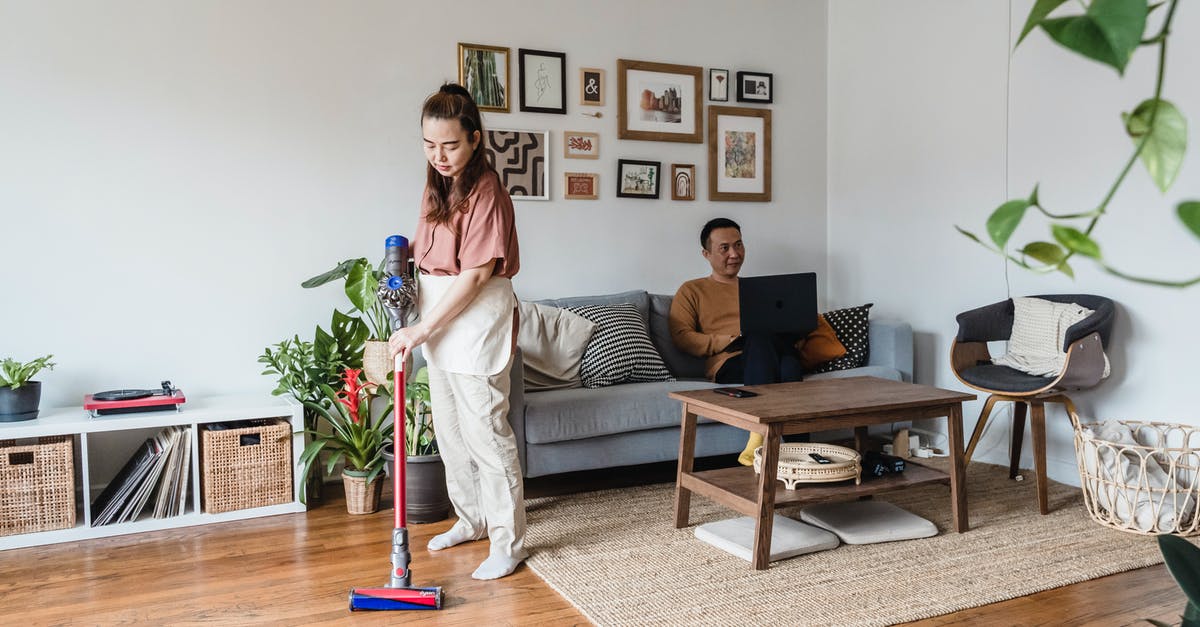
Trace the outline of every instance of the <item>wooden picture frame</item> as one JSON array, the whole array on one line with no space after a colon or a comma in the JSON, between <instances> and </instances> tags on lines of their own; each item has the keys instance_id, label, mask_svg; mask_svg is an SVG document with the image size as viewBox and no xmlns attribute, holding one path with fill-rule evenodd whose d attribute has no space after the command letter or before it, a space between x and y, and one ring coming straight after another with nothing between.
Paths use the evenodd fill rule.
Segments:
<instances>
[{"instance_id":1,"label":"wooden picture frame","mask_svg":"<svg viewBox=\"0 0 1200 627\"><path fill-rule=\"evenodd\" d=\"M549 141L549 131L511 130L503 129L485 129L485 148L488 159L500 176L501 182L513 200L550 200L549 178L548 174L550 154Z\"/></svg>"},{"instance_id":2,"label":"wooden picture frame","mask_svg":"<svg viewBox=\"0 0 1200 627\"><path fill-rule=\"evenodd\" d=\"M703 143L703 121L701 100L703 96L702 67L618 59L618 138L624 139L694 143Z\"/></svg>"},{"instance_id":3,"label":"wooden picture frame","mask_svg":"<svg viewBox=\"0 0 1200 627\"><path fill-rule=\"evenodd\" d=\"M767 73L738 71L737 76L736 92L737 96L737 101L742 102L769 104L773 102L773 74Z\"/></svg>"},{"instance_id":4,"label":"wooden picture frame","mask_svg":"<svg viewBox=\"0 0 1200 627\"><path fill-rule=\"evenodd\" d=\"M767 202L771 200L771 109L709 105L708 110L708 175L709 201L752 201Z\"/></svg>"},{"instance_id":5,"label":"wooden picture frame","mask_svg":"<svg viewBox=\"0 0 1200 627\"><path fill-rule=\"evenodd\" d=\"M727 102L729 98L729 70L725 69L709 68L709 100L716 102Z\"/></svg>"},{"instance_id":6,"label":"wooden picture frame","mask_svg":"<svg viewBox=\"0 0 1200 627\"><path fill-rule=\"evenodd\" d=\"M599 174L593 173L565 172L564 175L564 198L574 200L596 200L599 196Z\"/></svg>"},{"instance_id":7,"label":"wooden picture frame","mask_svg":"<svg viewBox=\"0 0 1200 627\"><path fill-rule=\"evenodd\" d=\"M525 49L518 49L519 69L520 111L540 113L567 114L566 86L566 68L565 53Z\"/></svg>"},{"instance_id":8,"label":"wooden picture frame","mask_svg":"<svg viewBox=\"0 0 1200 627\"><path fill-rule=\"evenodd\" d=\"M693 201L696 197L696 169L694 164L672 164L671 169L671 200Z\"/></svg>"},{"instance_id":9,"label":"wooden picture frame","mask_svg":"<svg viewBox=\"0 0 1200 627\"><path fill-rule=\"evenodd\" d=\"M580 105L591 106L603 106L605 102L606 91L605 80L605 70L598 68L580 68L579 72L580 88Z\"/></svg>"},{"instance_id":10,"label":"wooden picture frame","mask_svg":"<svg viewBox=\"0 0 1200 627\"><path fill-rule=\"evenodd\" d=\"M659 194L661 174L661 162L636 160L618 159L617 186L617 197L655 199L659 198Z\"/></svg>"},{"instance_id":11,"label":"wooden picture frame","mask_svg":"<svg viewBox=\"0 0 1200 627\"><path fill-rule=\"evenodd\" d=\"M584 159L598 159L600 155L600 134L591 132L571 131L563 131L563 158Z\"/></svg>"},{"instance_id":12,"label":"wooden picture frame","mask_svg":"<svg viewBox=\"0 0 1200 627\"><path fill-rule=\"evenodd\" d=\"M463 86L470 92L480 111L508 112L510 108L509 92L510 62L510 48L459 42L458 47L458 83ZM499 65L503 65L502 72Z\"/></svg>"}]
</instances>

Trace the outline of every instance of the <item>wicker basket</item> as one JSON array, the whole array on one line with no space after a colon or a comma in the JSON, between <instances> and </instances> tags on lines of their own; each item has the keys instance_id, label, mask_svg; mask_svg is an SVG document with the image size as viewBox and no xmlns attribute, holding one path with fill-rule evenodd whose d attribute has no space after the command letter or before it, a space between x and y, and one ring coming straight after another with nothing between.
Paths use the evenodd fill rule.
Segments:
<instances>
[{"instance_id":1,"label":"wicker basket","mask_svg":"<svg viewBox=\"0 0 1200 627\"><path fill-rule=\"evenodd\" d=\"M205 512L217 513L287 503L293 500L292 485L291 426L287 421L270 419L258 421L248 421L248 426L216 430L210 426L202 426L201 457L202 506Z\"/></svg>"},{"instance_id":2,"label":"wicker basket","mask_svg":"<svg viewBox=\"0 0 1200 627\"><path fill-rule=\"evenodd\" d=\"M375 513L379 508L379 503L384 482L382 475L378 475L368 484L365 476L359 476L347 474L343 470L343 484L345 491L347 513L354 515L361 515Z\"/></svg>"},{"instance_id":3,"label":"wicker basket","mask_svg":"<svg viewBox=\"0 0 1200 627\"><path fill-rule=\"evenodd\" d=\"M782 443L780 447L777 471L777 479L784 482L786 489L795 490L798 483L815 483L836 482L854 479L856 484L861 483L861 454L850 448L825 443ZM761 472L762 447L755 448L753 465L756 474ZM814 452L830 459L832 463L824 464L818 463L808 455Z\"/></svg>"},{"instance_id":4,"label":"wicker basket","mask_svg":"<svg viewBox=\"0 0 1200 627\"><path fill-rule=\"evenodd\" d=\"M76 515L73 440L72 436L39 437L37 444L18 446L11 440L0 443L0 536L70 528L75 525Z\"/></svg>"},{"instance_id":5,"label":"wicker basket","mask_svg":"<svg viewBox=\"0 0 1200 627\"><path fill-rule=\"evenodd\" d=\"M1135 444L1101 439L1097 434L1100 423L1081 424L1077 415L1071 414L1075 429L1076 454L1086 509L1095 522L1117 530L1144 535L1175 534L1190 536L1200 533L1200 509L1197 505L1200 492L1200 430L1190 426L1159 422L1117 421L1131 430Z\"/></svg>"}]
</instances>

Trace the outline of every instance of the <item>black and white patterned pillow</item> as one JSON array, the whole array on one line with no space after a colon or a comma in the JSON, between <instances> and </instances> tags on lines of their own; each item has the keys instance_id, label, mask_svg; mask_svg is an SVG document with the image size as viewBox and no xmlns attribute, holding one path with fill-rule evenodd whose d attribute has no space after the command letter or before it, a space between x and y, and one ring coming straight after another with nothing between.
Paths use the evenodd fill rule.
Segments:
<instances>
[{"instance_id":1,"label":"black and white patterned pillow","mask_svg":"<svg viewBox=\"0 0 1200 627\"><path fill-rule=\"evenodd\" d=\"M856 368L866 365L869 353L868 331L869 327L869 310L874 304L869 303L861 306L836 310L823 314L833 329L838 339L846 348L846 355L820 365L810 372L819 373Z\"/></svg>"},{"instance_id":2,"label":"black and white patterned pillow","mask_svg":"<svg viewBox=\"0 0 1200 627\"><path fill-rule=\"evenodd\" d=\"M580 367L580 377L584 387L597 388L622 383L674 380L651 341L642 315L634 304L627 303L621 304L566 307L565 309L581 316L597 325L583 355Z\"/></svg>"}]
</instances>

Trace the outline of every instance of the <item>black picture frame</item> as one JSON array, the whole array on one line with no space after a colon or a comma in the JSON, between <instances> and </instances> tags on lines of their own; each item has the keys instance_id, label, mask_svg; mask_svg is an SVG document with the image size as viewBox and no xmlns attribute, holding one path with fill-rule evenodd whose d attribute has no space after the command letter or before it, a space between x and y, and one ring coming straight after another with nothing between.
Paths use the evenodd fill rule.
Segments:
<instances>
[{"instance_id":1,"label":"black picture frame","mask_svg":"<svg viewBox=\"0 0 1200 627\"><path fill-rule=\"evenodd\" d=\"M727 69L715 68L709 68L709 100L716 102L727 102L729 99L729 72Z\"/></svg>"},{"instance_id":2,"label":"black picture frame","mask_svg":"<svg viewBox=\"0 0 1200 627\"><path fill-rule=\"evenodd\" d=\"M629 198L658 199L661 180L662 163L657 161L650 161L623 159L619 159L617 177L617 197ZM652 168L652 182L642 179L636 182L626 180L626 175L637 176L633 168ZM652 185L653 190L648 189Z\"/></svg>"},{"instance_id":3,"label":"black picture frame","mask_svg":"<svg viewBox=\"0 0 1200 627\"><path fill-rule=\"evenodd\" d=\"M739 71L736 75L737 79L736 90L738 102L769 104L773 102L773 73Z\"/></svg>"},{"instance_id":4,"label":"black picture frame","mask_svg":"<svg viewBox=\"0 0 1200 627\"><path fill-rule=\"evenodd\" d=\"M567 114L566 84L566 66L565 53L526 49L518 49L520 111L525 112L560 114ZM547 62L558 66L556 70L544 67ZM529 97L531 93L537 94L534 98ZM531 64L539 65L531 69Z\"/></svg>"}]
</instances>

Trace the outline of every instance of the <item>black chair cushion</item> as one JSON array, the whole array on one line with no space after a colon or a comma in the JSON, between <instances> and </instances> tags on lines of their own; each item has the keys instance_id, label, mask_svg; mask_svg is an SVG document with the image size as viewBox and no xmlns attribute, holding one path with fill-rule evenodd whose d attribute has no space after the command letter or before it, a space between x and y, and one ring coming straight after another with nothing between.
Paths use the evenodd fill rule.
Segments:
<instances>
[{"instance_id":1,"label":"black chair cushion","mask_svg":"<svg viewBox=\"0 0 1200 627\"><path fill-rule=\"evenodd\" d=\"M1019 393L1030 392L1046 387L1053 379L1029 374L1004 366L990 364L986 364L967 368L959 372L959 376L970 385L1001 392Z\"/></svg>"}]
</instances>

